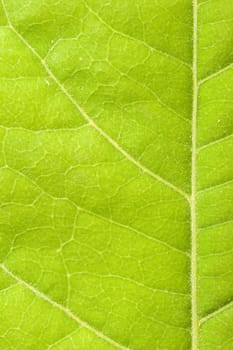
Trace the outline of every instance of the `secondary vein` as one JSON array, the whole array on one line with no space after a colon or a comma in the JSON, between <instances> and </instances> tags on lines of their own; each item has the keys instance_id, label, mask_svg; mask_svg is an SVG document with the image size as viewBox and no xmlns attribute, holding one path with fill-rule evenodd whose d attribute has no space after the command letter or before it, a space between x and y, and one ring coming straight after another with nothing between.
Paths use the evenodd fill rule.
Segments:
<instances>
[{"instance_id":1,"label":"secondary vein","mask_svg":"<svg viewBox=\"0 0 233 350\"><path fill-rule=\"evenodd\" d=\"M93 333L99 338L100 338L108 343L121 350L133 350L117 342L100 331L96 329L90 325L85 321L84 321L77 316L70 310L69 309L53 300L48 296L27 282L16 275L7 268L4 264L0 264L1 269L8 275L12 277L14 280L23 285L41 299L48 302L49 303L54 307L60 310L65 313L68 317L72 319L84 328L88 329L89 331Z\"/></svg>"},{"instance_id":2,"label":"secondary vein","mask_svg":"<svg viewBox=\"0 0 233 350\"><path fill-rule=\"evenodd\" d=\"M159 175L155 173L142 164L130 154L121 147L114 139L95 123L95 122L78 103L75 99L58 79L46 63L38 53L24 38L16 29L11 22L5 5L4 0L1 0L3 7L8 23L9 27L24 44L34 55L40 62L44 68L48 75L56 84L63 93L70 101L76 108L83 117L88 123L92 127L104 138L119 152L129 161L139 168L142 172L147 174L166 186L176 192L184 198L190 204L190 197L188 193L187 193L177 186Z\"/></svg>"}]
</instances>

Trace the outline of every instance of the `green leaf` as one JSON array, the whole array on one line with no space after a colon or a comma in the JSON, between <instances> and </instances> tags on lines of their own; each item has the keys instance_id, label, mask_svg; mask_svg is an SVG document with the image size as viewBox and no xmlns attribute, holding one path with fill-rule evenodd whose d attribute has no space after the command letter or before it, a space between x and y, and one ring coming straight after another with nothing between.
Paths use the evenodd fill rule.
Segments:
<instances>
[{"instance_id":1,"label":"green leaf","mask_svg":"<svg viewBox=\"0 0 233 350\"><path fill-rule=\"evenodd\" d=\"M0 350L233 350L233 184L232 180L233 168L233 71L232 66L233 0L128 0L124 1L76 0L3 0L0 4L0 180L0 241Z\"/></svg>"}]
</instances>

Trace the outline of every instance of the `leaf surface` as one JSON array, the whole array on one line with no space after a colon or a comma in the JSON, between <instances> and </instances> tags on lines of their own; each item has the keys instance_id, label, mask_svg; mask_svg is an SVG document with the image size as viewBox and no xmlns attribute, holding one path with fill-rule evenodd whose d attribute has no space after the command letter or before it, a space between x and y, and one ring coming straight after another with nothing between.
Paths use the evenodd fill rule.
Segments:
<instances>
[{"instance_id":1,"label":"leaf surface","mask_svg":"<svg viewBox=\"0 0 233 350\"><path fill-rule=\"evenodd\" d=\"M3 0L0 6L0 148L0 202L0 258L0 350L15 350L232 350L233 346L233 205L232 159L233 151L233 73L232 66L233 4L231 0L148 0L144 1L54 0Z\"/></svg>"}]
</instances>

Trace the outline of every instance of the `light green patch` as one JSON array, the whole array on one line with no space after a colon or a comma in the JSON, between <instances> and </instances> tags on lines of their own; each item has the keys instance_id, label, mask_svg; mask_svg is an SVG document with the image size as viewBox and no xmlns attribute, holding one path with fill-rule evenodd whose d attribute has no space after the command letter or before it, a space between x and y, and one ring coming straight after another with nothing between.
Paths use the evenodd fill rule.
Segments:
<instances>
[{"instance_id":1,"label":"light green patch","mask_svg":"<svg viewBox=\"0 0 233 350\"><path fill-rule=\"evenodd\" d=\"M129 0L123 1L75 0L3 0L0 6L0 278L0 350L232 350L233 313L233 168L232 164L233 146L233 83L232 62L233 6L231 0Z\"/></svg>"}]
</instances>

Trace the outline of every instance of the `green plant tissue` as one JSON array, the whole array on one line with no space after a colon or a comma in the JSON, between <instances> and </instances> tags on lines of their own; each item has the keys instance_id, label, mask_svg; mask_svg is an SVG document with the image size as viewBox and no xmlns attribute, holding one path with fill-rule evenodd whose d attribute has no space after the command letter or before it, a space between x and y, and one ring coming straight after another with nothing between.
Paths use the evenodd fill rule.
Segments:
<instances>
[{"instance_id":1,"label":"green plant tissue","mask_svg":"<svg viewBox=\"0 0 233 350\"><path fill-rule=\"evenodd\" d=\"M233 0L0 0L0 285L0 350L233 350L233 80Z\"/></svg>"}]
</instances>

